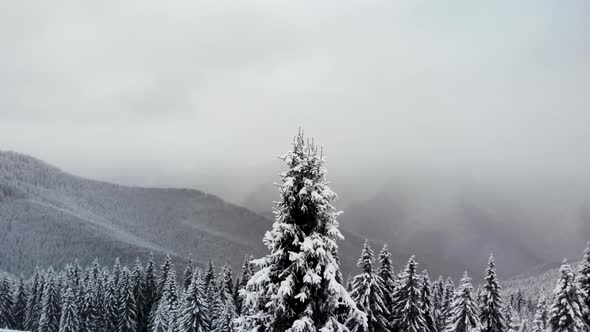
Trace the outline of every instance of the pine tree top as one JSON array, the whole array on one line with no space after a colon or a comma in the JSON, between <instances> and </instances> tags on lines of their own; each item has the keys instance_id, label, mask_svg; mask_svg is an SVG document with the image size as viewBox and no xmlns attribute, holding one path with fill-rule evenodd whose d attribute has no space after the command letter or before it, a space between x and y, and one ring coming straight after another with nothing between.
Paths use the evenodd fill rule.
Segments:
<instances>
[{"instance_id":1,"label":"pine tree top","mask_svg":"<svg viewBox=\"0 0 590 332\"><path fill-rule=\"evenodd\" d=\"M370 246L368 240L365 240L363 249L362 250L361 255L358 261L357 266L360 267L363 272L368 274L372 274L373 272L374 257L374 253Z\"/></svg>"}]
</instances>

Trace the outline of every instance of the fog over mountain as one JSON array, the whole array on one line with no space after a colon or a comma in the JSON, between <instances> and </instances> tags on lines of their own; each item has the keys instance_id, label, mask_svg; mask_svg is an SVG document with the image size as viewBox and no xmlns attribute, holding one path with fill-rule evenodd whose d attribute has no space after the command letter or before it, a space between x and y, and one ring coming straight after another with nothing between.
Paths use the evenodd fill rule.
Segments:
<instances>
[{"instance_id":1,"label":"fog over mountain","mask_svg":"<svg viewBox=\"0 0 590 332\"><path fill-rule=\"evenodd\" d=\"M590 93L589 1L577 0L561 3L546 1L496 1L486 4L467 1L270 1L266 0L226 1L152 0L84 1L8 1L0 5L0 148L30 155L82 177L132 186L190 188L217 195L223 199L267 216L278 193L272 185L283 166L274 156L284 153L299 126L325 147L331 185L340 196L336 206L346 212L341 216L345 229L379 242L386 241L404 253L440 253L441 257L470 267L482 266L489 250L497 251L510 274L575 253L590 236L590 129Z\"/></svg>"}]
</instances>

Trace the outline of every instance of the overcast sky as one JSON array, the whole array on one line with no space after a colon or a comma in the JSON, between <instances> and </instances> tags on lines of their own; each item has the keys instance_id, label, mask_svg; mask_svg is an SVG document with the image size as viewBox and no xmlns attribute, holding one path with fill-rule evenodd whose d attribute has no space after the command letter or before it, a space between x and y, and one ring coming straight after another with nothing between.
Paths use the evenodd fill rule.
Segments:
<instances>
[{"instance_id":1,"label":"overcast sky","mask_svg":"<svg viewBox=\"0 0 590 332\"><path fill-rule=\"evenodd\" d=\"M324 145L335 172L354 174L369 167L384 169L396 163L415 163L455 170L483 169L581 176L590 174L590 3L586 0L558 1L383 0L335 1L174 0L54 1L0 1L0 148L30 154L79 175L130 184L168 186L215 186L217 175L223 184L245 178L249 186L267 176L263 171L276 166L275 156L286 151L299 126Z\"/></svg>"}]
</instances>

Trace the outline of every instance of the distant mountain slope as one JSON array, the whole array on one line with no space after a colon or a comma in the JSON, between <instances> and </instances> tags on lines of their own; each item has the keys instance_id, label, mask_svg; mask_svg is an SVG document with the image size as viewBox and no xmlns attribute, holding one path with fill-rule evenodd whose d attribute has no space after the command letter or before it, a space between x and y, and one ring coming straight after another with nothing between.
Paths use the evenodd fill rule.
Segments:
<instances>
[{"instance_id":1,"label":"distant mountain slope","mask_svg":"<svg viewBox=\"0 0 590 332\"><path fill-rule=\"evenodd\" d=\"M214 196L194 190L133 188L83 179L70 175L31 157L3 151L0 155L0 249L0 268L13 273L28 272L36 265L46 266L50 264L58 265L79 257L82 263L87 263L95 257L111 260L117 257L128 263L137 256L144 257L151 251L159 256L169 253L175 257L184 258L190 253L202 263L210 257L220 263L225 262L237 265L246 253L258 255L264 253L261 241L264 231L270 227L270 221L244 208L229 204Z\"/></svg>"}]
</instances>

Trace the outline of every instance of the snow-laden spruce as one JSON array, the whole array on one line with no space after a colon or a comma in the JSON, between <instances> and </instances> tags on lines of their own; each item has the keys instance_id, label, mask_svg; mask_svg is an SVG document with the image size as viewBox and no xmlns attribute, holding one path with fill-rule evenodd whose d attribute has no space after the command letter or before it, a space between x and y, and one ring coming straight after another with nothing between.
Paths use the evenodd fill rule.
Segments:
<instances>
[{"instance_id":1,"label":"snow-laden spruce","mask_svg":"<svg viewBox=\"0 0 590 332\"><path fill-rule=\"evenodd\" d=\"M270 249L270 254L253 262L259 269L250 280L245 291L245 313L236 321L240 331L284 331L288 332L321 331L348 331L343 321L338 321L336 312L340 306L347 306L350 311L348 318L351 324L353 320L366 328L366 316L357 309L349 294L337 279L339 267L335 254L337 250L337 239L344 239L338 228L337 213L331 203L338 196L329 188L326 178L325 159L313 142L306 141L301 131L293 141L293 150L280 158L287 164L288 170L281 175L280 199L275 210L276 217L272 230L265 234L264 243Z\"/></svg>"},{"instance_id":2,"label":"snow-laden spruce","mask_svg":"<svg viewBox=\"0 0 590 332\"><path fill-rule=\"evenodd\" d=\"M393 300L394 306L392 310L393 314L393 319L394 330L402 332L422 332L428 330L422 303L421 298L422 282L421 277L416 270L418 264L412 256L409 260L407 265L399 280L399 285L393 296Z\"/></svg>"},{"instance_id":3,"label":"snow-laden spruce","mask_svg":"<svg viewBox=\"0 0 590 332\"><path fill-rule=\"evenodd\" d=\"M574 274L569 264L568 265L565 261L560 270L561 274L554 291L554 298L551 310L551 315L549 323L552 332L587 332L589 328L585 323L583 317L584 306L583 301L584 293L578 287L574 279Z\"/></svg>"},{"instance_id":4,"label":"snow-laden spruce","mask_svg":"<svg viewBox=\"0 0 590 332\"><path fill-rule=\"evenodd\" d=\"M488 261L488 267L486 270L485 283L483 287L481 297L480 316L481 332L506 332L506 325L502 311L504 305L501 293L501 287L498 282L495 269L495 259L491 254Z\"/></svg>"},{"instance_id":5,"label":"snow-laden spruce","mask_svg":"<svg viewBox=\"0 0 590 332\"><path fill-rule=\"evenodd\" d=\"M448 316L445 332L466 332L473 331L477 328L479 323L477 305L472 295L473 289L470 279L466 271L460 282L459 288L455 293L454 299L449 312L449 318Z\"/></svg>"},{"instance_id":6,"label":"snow-laden spruce","mask_svg":"<svg viewBox=\"0 0 590 332\"><path fill-rule=\"evenodd\" d=\"M426 324L426 332L438 332L434 318L433 311L433 306L432 299L433 301L432 290L432 285L427 270L422 271L422 284L421 297L422 307Z\"/></svg>"},{"instance_id":7,"label":"snow-laden spruce","mask_svg":"<svg viewBox=\"0 0 590 332\"><path fill-rule=\"evenodd\" d=\"M365 241L361 256L357 264L361 269L362 273L354 277L352 284L352 289L351 296L357 305L358 309L363 311L367 317L368 332L385 332L390 331L390 325L389 320L390 314L385 301L385 296L386 292L384 283L380 276L376 274L373 268L374 260L374 254L368 242L369 241Z\"/></svg>"},{"instance_id":8,"label":"snow-laden spruce","mask_svg":"<svg viewBox=\"0 0 590 332\"><path fill-rule=\"evenodd\" d=\"M532 327L532 332L542 332L546 330L548 325L549 315L547 300L545 294L541 294L539 298L535 315Z\"/></svg>"},{"instance_id":9,"label":"snow-laden spruce","mask_svg":"<svg viewBox=\"0 0 590 332\"><path fill-rule=\"evenodd\" d=\"M583 293L584 291L584 312L583 312L585 323L590 326L590 241L587 247L584 252L584 256L582 261L579 266L577 280L578 286Z\"/></svg>"}]
</instances>

